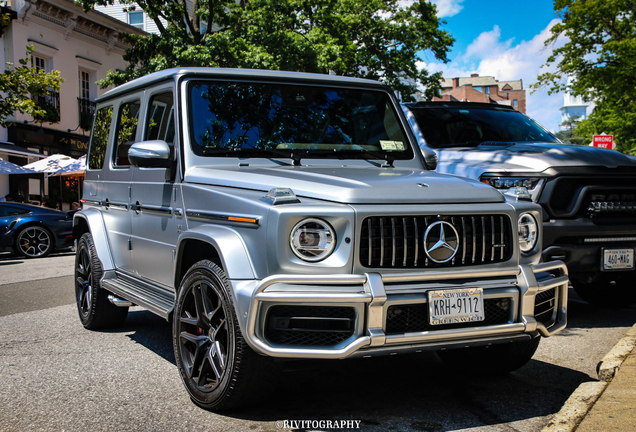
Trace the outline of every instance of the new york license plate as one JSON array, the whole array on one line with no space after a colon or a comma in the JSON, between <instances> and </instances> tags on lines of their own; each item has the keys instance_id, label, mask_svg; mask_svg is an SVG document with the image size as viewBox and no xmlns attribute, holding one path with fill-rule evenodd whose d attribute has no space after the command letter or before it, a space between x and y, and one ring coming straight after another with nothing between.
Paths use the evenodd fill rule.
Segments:
<instances>
[{"instance_id":1,"label":"new york license plate","mask_svg":"<svg viewBox=\"0 0 636 432\"><path fill-rule=\"evenodd\" d=\"M634 249L608 249L602 248L603 260L603 270L625 270L634 269Z\"/></svg>"},{"instance_id":2,"label":"new york license plate","mask_svg":"<svg viewBox=\"0 0 636 432\"><path fill-rule=\"evenodd\" d=\"M431 325L436 325L483 321L485 317L483 303L483 288L467 288L465 289L437 290L428 292L429 315L429 321Z\"/></svg>"}]
</instances>

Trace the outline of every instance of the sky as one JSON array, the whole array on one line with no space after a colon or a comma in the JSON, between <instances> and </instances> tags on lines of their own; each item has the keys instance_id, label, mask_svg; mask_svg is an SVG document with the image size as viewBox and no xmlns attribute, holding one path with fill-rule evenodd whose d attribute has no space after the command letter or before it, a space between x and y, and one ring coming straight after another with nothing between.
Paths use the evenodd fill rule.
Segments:
<instances>
[{"instance_id":1,"label":"sky","mask_svg":"<svg viewBox=\"0 0 636 432\"><path fill-rule=\"evenodd\" d=\"M527 98L527 114L549 130L558 131L561 115L559 108L563 105L564 97L563 93L549 96L546 89L541 89L532 94L529 85L535 82L538 75L547 69L541 67L552 51L544 47L544 42L550 35L549 28L559 21L553 9L554 0L431 0L437 5L439 17L448 23L441 26L456 39L449 56L450 61L445 64L437 60L432 54L423 53L419 68L425 68L431 72L442 71L445 78L468 77L472 73L478 73L482 76L492 76L501 81L522 79Z\"/></svg>"}]
</instances>

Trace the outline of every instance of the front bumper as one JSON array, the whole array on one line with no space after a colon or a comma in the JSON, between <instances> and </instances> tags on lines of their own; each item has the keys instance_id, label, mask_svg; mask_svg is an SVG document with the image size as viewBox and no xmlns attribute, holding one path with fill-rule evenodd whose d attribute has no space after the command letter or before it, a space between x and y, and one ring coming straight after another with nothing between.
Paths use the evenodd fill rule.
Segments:
<instances>
[{"instance_id":1,"label":"front bumper","mask_svg":"<svg viewBox=\"0 0 636 432\"><path fill-rule=\"evenodd\" d=\"M636 241L634 241L634 226L626 224L595 224L588 218L577 218L579 219L551 220L543 223L543 251L542 256L544 261L559 260L566 264L570 274L596 272L601 271L602 263L602 256L601 249L610 247L619 249L630 248L636 250Z\"/></svg>"},{"instance_id":2,"label":"front bumper","mask_svg":"<svg viewBox=\"0 0 636 432\"><path fill-rule=\"evenodd\" d=\"M402 274L378 274L313 276L299 275L274 275L259 281L232 281L240 324L249 346L261 354L274 357L336 359L349 357L388 354L399 352L486 345L526 339L539 335L548 337L566 328L566 316L568 278L566 265L559 261L533 265L521 265L510 271L458 271L451 274L439 271ZM502 324L476 326L472 324L445 327L439 330L393 332L387 334L387 317L390 306L427 303L427 291L432 288L484 287L484 299L507 298L510 305L510 318ZM345 306L355 310L355 323L351 337L332 346L315 346L283 345L271 342L266 336L266 310L275 305ZM539 307L542 317L540 321L534 316ZM542 304L535 302L539 293ZM551 298L545 302L546 294Z\"/></svg>"}]
</instances>

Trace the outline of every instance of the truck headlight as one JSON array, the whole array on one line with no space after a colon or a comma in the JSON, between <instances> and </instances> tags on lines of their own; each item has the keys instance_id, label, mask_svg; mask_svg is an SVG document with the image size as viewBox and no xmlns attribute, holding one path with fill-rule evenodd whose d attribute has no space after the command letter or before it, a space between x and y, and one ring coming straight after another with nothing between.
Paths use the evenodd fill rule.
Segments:
<instances>
[{"instance_id":1,"label":"truck headlight","mask_svg":"<svg viewBox=\"0 0 636 432\"><path fill-rule=\"evenodd\" d=\"M320 219L314 218L309 218L301 221L295 225L291 232L290 239L290 245L292 250L296 256L305 261L312 262L320 261L328 257L334 251L336 244L335 230L326 222Z\"/></svg>"},{"instance_id":2,"label":"truck headlight","mask_svg":"<svg viewBox=\"0 0 636 432\"><path fill-rule=\"evenodd\" d=\"M519 243L521 251L525 253L532 251L536 244L538 239L538 224L534 217L529 213L524 213L520 215L518 222L518 231Z\"/></svg>"},{"instance_id":3,"label":"truck headlight","mask_svg":"<svg viewBox=\"0 0 636 432\"><path fill-rule=\"evenodd\" d=\"M541 178L515 177L483 177L481 180L482 182L487 184L498 189L508 189L514 187L524 187L529 190L534 190L540 182Z\"/></svg>"}]
</instances>

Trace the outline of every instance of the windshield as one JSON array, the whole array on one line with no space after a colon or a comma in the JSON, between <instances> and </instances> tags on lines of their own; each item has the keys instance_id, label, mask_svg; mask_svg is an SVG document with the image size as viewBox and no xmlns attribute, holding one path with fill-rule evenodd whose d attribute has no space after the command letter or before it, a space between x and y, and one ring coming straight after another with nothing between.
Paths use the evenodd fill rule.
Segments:
<instances>
[{"instance_id":1,"label":"windshield","mask_svg":"<svg viewBox=\"0 0 636 432\"><path fill-rule=\"evenodd\" d=\"M207 81L191 81L189 86L190 130L193 151L200 156L288 157L302 153L303 158L332 158L359 157L367 159L410 159L414 157L388 94L382 91L301 85Z\"/></svg>"},{"instance_id":2,"label":"windshield","mask_svg":"<svg viewBox=\"0 0 636 432\"><path fill-rule=\"evenodd\" d=\"M484 142L539 142L558 143L557 139L524 115L516 111L473 108L459 109L461 108L432 107L422 108L412 107L411 109L424 136L427 144L431 147L438 148L477 145Z\"/></svg>"}]
</instances>

